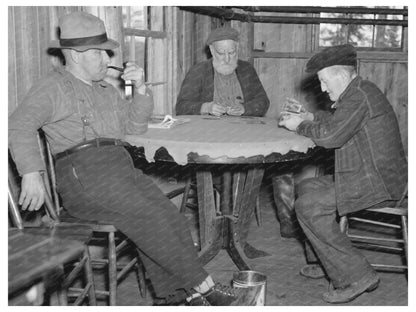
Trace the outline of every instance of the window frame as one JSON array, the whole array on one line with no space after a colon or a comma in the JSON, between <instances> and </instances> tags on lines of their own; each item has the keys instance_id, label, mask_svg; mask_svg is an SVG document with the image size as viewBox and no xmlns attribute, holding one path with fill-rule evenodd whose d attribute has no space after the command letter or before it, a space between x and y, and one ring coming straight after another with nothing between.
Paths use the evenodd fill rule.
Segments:
<instances>
[{"instance_id":1,"label":"window frame","mask_svg":"<svg viewBox=\"0 0 416 312\"><path fill-rule=\"evenodd\" d=\"M408 27L402 26L401 43L401 48L388 48L370 47L366 47L354 46L358 52L359 56L367 54L371 58L386 58L386 56L389 61L393 60L387 55L392 54L399 56L399 61L407 60L408 46ZM330 46L320 46L320 25L329 23L319 23L312 26L312 52L320 51ZM314 17L320 18L321 14L326 12L313 13ZM403 20L407 20L409 16L403 15ZM346 14L358 14L353 12L352 13L340 12ZM378 15L378 13L371 13L373 16Z\"/></svg>"},{"instance_id":2,"label":"window frame","mask_svg":"<svg viewBox=\"0 0 416 312\"><path fill-rule=\"evenodd\" d=\"M172 66L167 64L168 37L169 35L166 29L165 21L167 12L163 7L143 6L145 13L145 18L147 22L146 29L133 28L129 25L125 25L125 17L128 21L128 16L123 17L123 44L126 45L126 38L131 37L130 41L130 46L123 46L123 59L127 60L130 55L125 55L124 51L131 51L134 40L134 38L140 37L145 38L144 63L145 78L147 82L152 82L157 84L148 86L152 90L154 103L154 115L163 115L172 111L168 106L168 70L167 66ZM122 7L122 9L129 7Z\"/></svg>"}]
</instances>

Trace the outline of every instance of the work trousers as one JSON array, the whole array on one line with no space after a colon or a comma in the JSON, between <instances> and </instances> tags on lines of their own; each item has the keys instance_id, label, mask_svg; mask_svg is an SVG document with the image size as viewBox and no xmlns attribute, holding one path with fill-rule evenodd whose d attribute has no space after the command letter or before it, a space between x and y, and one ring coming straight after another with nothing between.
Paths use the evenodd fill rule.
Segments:
<instances>
[{"instance_id":1,"label":"work trousers","mask_svg":"<svg viewBox=\"0 0 416 312\"><path fill-rule=\"evenodd\" d=\"M295 209L299 223L322 265L335 288L345 287L354 282L358 281L363 277L369 274L374 274L374 270L362 254L354 247L346 234L341 232L339 225L336 219L337 213L334 181L332 174L319 177L306 179L299 183L297 190L298 197L295 202Z\"/></svg>"},{"instance_id":2,"label":"work trousers","mask_svg":"<svg viewBox=\"0 0 416 312\"><path fill-rule=\"evenodd\" d=\"M151 281L157 297L165 297L178 289L188 290L198 285L208 276L198 259L196 251L185 219L170 201L150 179L134 167L132 159L123 146L104 146L99 148L93 147L82 150L58 160L56 164L57 181L58 191L62 198L64 207L75 217L86 220L96 220L112 224L135 243L138 249L148 277Z\"/></svg>"}]
</instances>

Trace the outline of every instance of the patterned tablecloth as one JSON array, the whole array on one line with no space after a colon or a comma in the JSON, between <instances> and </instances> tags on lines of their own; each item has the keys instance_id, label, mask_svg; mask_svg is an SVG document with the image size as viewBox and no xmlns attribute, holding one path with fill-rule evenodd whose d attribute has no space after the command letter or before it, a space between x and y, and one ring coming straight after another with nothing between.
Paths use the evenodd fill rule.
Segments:
<instances>
[{"instance_id":1,"label":"patterned tablecloth","mask_svg":"<svg viewBox=\"0 0 416 312\"><path fill-rule=\"evenodd\" d=\"M181 124L169 129L149 129L144 135L126 135L126 141L132 145L144 147L147 160L152 162L156 151L162 147L166 148L175 161L181 165L187 164L190 151L201 156L206 155L213 159L225 157L231 158L256 156L261 155L266 156L272 153L286 154L291 151L306 153L308 149L315 146L312 140L277 126L277 120L271 118L249 117L227 117L215 118L211 116L179 116L179 118L188 118L189 122Z\"/></svg>"}]
</instances>

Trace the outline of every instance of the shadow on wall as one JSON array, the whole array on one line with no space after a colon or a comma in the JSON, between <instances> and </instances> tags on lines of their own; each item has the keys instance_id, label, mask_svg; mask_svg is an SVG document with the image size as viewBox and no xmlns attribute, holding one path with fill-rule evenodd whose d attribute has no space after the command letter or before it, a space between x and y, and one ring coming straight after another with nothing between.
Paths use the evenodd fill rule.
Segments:
<instances>
[{"instance_id":1,"label":"shadow on wall","mask_svg":"<svg viewBox=\"0 0 416 312\"><path fill-rule=\"evenodd\" d=\"M305 99L304 105L307 110L313 113L319 110L331 110L331 106L333 103L326 92L322 92L319 79L318 79L317 75L308 75L300 82L299 87L300 91L305 95L304 99Z\"/></svg>"}]
</instances>

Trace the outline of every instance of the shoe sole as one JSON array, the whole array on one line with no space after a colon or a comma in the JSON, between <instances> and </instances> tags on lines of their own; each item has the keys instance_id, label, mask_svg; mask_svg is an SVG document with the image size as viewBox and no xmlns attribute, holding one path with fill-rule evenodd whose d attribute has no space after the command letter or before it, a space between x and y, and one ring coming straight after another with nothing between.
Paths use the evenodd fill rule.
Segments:
<instances>
[{"instance_id":1,"label":"shoe sole","mask_svg":"<svg viewBox=\"0 0 416 312\"><path fill-rule=\"evenodd\" d=\"M310 279L321 279L325 277L325 274L309 275L308 274L304 272L304 268L302 268L299 272L300 275L306 277Z\"/></svg>"},{"instance_id":2,"label":"shoe sole","mask_svg":"<svg viewBox=\"0 0 416 312\"><path fill-rule=\"evenodd\" d=\"M350 302L355 299L361 295L366 292L369 292L367 293L374 291L378 286L380 281L378 280L373 284L369 285L364 291L359 293L355 295L354 296L342 301L328 301L323 298L324 300L325 301L332 304L339 304L346 303Z\"/></svg>"}]
</instances>

